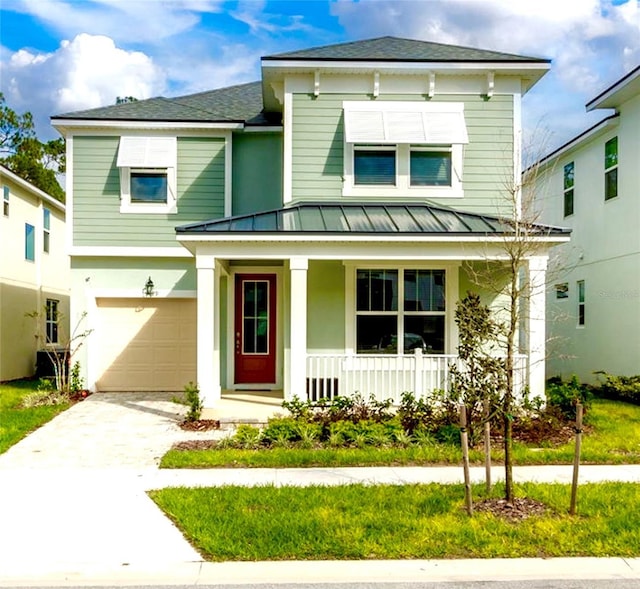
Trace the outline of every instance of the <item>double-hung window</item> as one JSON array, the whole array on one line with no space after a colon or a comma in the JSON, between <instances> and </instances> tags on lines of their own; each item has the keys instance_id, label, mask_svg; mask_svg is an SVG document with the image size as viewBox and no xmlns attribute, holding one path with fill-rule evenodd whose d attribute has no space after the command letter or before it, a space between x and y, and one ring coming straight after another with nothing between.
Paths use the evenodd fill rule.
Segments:
<instances>
[{"instance_id":1,"label":"double-hung window","mask_svg":"<svg viewBox=\"0 0 640 589\"><path fill-rule=\"evenodd\" d=\"M356 273L356 349L358 354L407 354L419 349L428 354L443 354L445 349L445 270L409 269L358 269Z\"/></svg>"},{"instance_id":2,"label":"double-hung window","mask_svg":"<svg viewBox=\"0 0 640 589\"><path fill-rule=\"evenodd\" d=\"M50 250L50 240L51 218L51 211L45 207L43 210L43 251L48 254Z\"/></svg>"},{"instance_id":3,"label":"double-hung window","mask_svg":"<svg viewBox=\"0 0 640 589\"><path fill-rule=\"evenodd\" d=\"M54 299L46 299L46 306L45 329L46 339L46 343L50 344L54 344L58 343L58 323L59 319L58 314L58 309L59 301Z\"/></svg>"},{"instance_id":4,"label":"double-hung window","mask_svg":"<svg viewBox=\"0 0 640 589\"><path fill-rule=\"evenodd\" d=\"M344 114L344 196L447 197L462 197L462 183L463 147L468 141L462 103L392 102L376 101L364 102L346 100L343 104Z\"/></svg>"},{"instance_id":5,"label":"double-hung window","mask_svg":"<svg viewBox=\"0 0 640 589\"><path fill-rule=\"evenodd\" d=\"M563 205L564 217L571 216L574 212L574 181L575 169L574 162L570 162L564 166L563 182L564 192Z\"/></svg>"},{"instance_id":6,"label":"double-hung window","mask_svg":"<svg viewBox=\"0 0 640 589\"><path fill-rule=\"evenodd\" d=\"M585 280L581 280L577 282L578 304L578 320L577 322L578 326L585 326L585 313L586 309L585 290Z\"/></svg>"},{"instance_id":7,"label":"double-hung window","mask_svg":"<svg viewBox=\"0 0 640 589\"><path fill-rule=\"evenodd\" d=\"M605 200L608 200L617 196L618 196L618 137L614 137L605 143L605 155L604 159L605 177Z\"/></svg>"},{"instance_id":8,"label":"double-hung window","mask_svg":"<svg viewBox=\"0 0 640 589\"><path fill-rule=\"evenodd\" d=\"M6 217L10 216L9 215L10 194L10 190L9 187L5 185L4 187L3 185L3 215Z\"/></svg>"},{"instance_id":9,"label":"double-hung window","mask_svg":"<svg viewBox=\"0 0 640 589\"><path fill-rule=\"evenodd\" d=\"M177 141L175 137L158 137L124 136L120 138L117 162L120 171L121 193L121 201L120 212L125 213L177 213L176 181Z\"/></svg>"}]
</instances>

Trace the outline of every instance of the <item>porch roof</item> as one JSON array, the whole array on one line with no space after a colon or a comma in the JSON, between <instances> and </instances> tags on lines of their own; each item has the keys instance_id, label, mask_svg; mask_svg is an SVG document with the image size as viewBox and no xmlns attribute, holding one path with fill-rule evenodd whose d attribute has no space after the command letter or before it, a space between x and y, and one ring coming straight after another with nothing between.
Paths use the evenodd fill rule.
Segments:
<instances>
[{"instance_id":1,"label":"porch roof","mask_svg":"<svg viewBox=\"0 0 640 589\"><path fill-rule=\"evenodd\" d=\"M349 234L372 235L407 235L424 234L456 236L508 236L513 234L513 225L508 219L449 209L425 203L401 203L385 204L363 203L300 203L288 207L262 212L209 220L176 227L177 236L184 235L258 234L269 235L285 234L290 235L332 235ZM534 224L530 230L537 236L567 236L571 233L570 229L540 224Z\"/></svg>"}]
</instances>

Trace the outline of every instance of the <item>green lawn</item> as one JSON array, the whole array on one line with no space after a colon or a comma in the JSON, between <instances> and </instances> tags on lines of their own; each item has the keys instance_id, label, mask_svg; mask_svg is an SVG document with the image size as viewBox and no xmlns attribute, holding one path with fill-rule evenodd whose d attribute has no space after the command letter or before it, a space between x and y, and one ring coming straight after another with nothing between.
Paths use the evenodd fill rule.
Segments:
<instances>
[{"instance_id":1,"label":"green lawn","mask_svg":"<svg viewBox=\"0 0 640 589\"><path fill-rule=\"evenodd\" d=\"M38 382L24 380L0 384L0 453L4 453L10 447L19 441L31 432L50 420L56 415L67 408L68 404L53 406L46 406L30 408L19 408L20 402L25 395L36 390Z\"/></svg>"},{"instance_id":2,"label":"green lawn","mask_svg":"<svg viewBox=\"0 0 640 589\"><path fill-rule=\"evenodd\" d=\"M266 450L217 449L211 450L171 450L162 458L161 468L219 468L242 467L307 467L454 464L460 463L460 449L455 445L435 444L400 448L295 449L277 448ZM640 463L640 407L622 402L596 399L588 415L589 432L583 436L581 459L584 464L611 464ZM572 442L562 446L534 448L519 444L514 446L514 463L520 465L551 464L567 464L573 461L574 446ZM480 450L472 450L469 457L474 464L481 464L484 456ZM493 460L498 464L503 458L503 452L497 444L493 449Z\"/></svg>"},{"instance_id":3,"label":"green lawn","mask_svg":"<svg viewBox=\"0 0 640 589\"><path fill-rule=\"evenodd\" d=\"M518 494L543 502L549 511L514 524L488 513L476 513L470 519L464 511L463 485L348 486L332 487L272 487L170 488L151 492L150 496L180 528L191 543L209 560L246 560L399 559L594 556L634 557L640 554L640 485L623 483L585 484L579 488L578 516L568 516L570 489L567 485L522 484L517 486ZM483 486L473 488L475 497L481 498ZM503 490L498 488L494 492L499 498Z\"/></svg>"}]
</instances>

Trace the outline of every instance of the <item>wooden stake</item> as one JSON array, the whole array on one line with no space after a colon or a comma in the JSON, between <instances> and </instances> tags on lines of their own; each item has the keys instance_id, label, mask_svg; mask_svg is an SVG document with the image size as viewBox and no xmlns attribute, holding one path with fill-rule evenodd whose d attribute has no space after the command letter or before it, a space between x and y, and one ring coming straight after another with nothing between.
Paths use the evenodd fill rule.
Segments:
<instances>
[{"instance_id":1,"label":"wooden stake","mask_svg":"<svg viewBox=\"0 0 640 589\"><path fill-rule=\"evenodd\" d=\"M579 468L581 447L582 431L583 408L582 404L578 402L576 406L575 442L575 447L572 486L570 508L569 513L574 516L576 512L576 506Z\"/></svg>"},{"instance_id":2,"label":"wooden stake","mask_svg":"<svg viewBox=\"0 0 640 589\"><path fill-rule=\"evenodd\" d=\"M490 436L491 428L489 420L490 411L489 401L487 397L484 401L485 424L484 429L484 441L485 463L485 472L486 490L489 494L492 485L491 476L491 443Z\"/></svg>"},{"instance_id":3,"label":"wooden stake","mask_svg":"<svg viewBox=\"0 0 640 589\"><path fill-rule=\"evenodd\" d=\"M469 468L468 441L466 410L464 404L460 404L459 409L460 421L461 441L463 457L463 464L465 487L465 501L467 514L471 516L473 513L473 507L471 491L470 473Z\"/></svg>"}]
</instances>

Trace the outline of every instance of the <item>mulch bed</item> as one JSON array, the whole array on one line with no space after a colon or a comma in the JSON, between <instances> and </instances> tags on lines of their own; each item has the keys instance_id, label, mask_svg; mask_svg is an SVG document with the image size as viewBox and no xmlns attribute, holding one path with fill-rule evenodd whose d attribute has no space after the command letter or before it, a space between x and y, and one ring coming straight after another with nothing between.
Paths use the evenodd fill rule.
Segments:
<instances>
[{"instance_id":1,"label":"mulch bed","mask_svg":"<svg viewBox=\"0 0 640 589\"><path fill-rule=\"evenodd\" d=\"M485 512L490 513L497 517L503 518L512 523L517 523L533 516L541 516L547 513L548 509L544 504L536 500L524 497L526 498L516 498L509 502L504 499L489 499L479 502L474 505L475 512Z\"/></svg>"},{"instance_id":2,"label":"mulch bed","mask_svg":"<svg viewBox=\"0 0 640 589\"><path fill-rule=\"evenodd\" d=\"M182 430L189 431L195 431L197 432L215 430L220 429L220 421L211 419L202 419L198 420L186 420L182 421L179 425Z\"/></svg>"}]
</instances>

